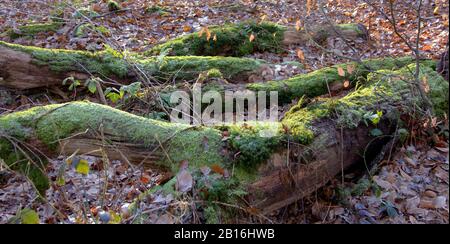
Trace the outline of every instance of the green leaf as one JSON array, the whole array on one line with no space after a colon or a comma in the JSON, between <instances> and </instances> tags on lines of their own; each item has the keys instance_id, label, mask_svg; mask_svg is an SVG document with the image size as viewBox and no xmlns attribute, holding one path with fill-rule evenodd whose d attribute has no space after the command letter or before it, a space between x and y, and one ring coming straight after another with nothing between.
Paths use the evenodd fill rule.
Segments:
<instances>
[{"instance_id":1,"label":"green leaf","mask_svg":"<svg viewBox=\"0 0 450 244\"><path fill-rule=\"evenodd\" d=\"M89 172L89 165L87 160L81 159L75 167L77 173L84 174L82 175L87 175Z\"/></svg>"},{"instance_id":2,"label":"green leaf","mask_svg":"<svg viewBox=\"0 0 450 244\"><path fill-rule=\"evenodd\" d=\"M375 137L383 135L383 133L380 129L376 128L374 130L373 128L370 132L370 135Z\"/></svg>"},{"instance_id":3,"label":"green leaf","mask_svg":"<svg viewBox=\"0 0 450 244\"><path fill-rule=\"evenodd\" d=\"M28 208L24 209L23 209L20 214L21 218L21 223L24 224L38 224L40 223L39 216L35 211Z\"/></svg>"},{"instance_id":4,"label":"green leaf","mask_svg":"<svg viewBox=\"0 0 450 244\"><path fill-rule=\"evenodd\" d=\"M107 93L109 94L105 96L110 99L113 103L116 103L119 99L120 101L120 96L119 94L114 92L109 92L111 93Z\"/></svg>"},{"instance_id":5,"label":"green leaf","mask_svg":"<svg viewBox=\"0 0 450 244\"><path fill-rule=\"evenodd\" d=\"M97 86L96 81L90 80L92 81L88 82L88 89L92 94L96 94L95 93L97 90Z\"/></svg>"},{"instance_id":6,"label":"green leaf","mask_svg":"<svg viewBox=\"0 0 450 244\"><path fill-rule=\"evenodd\" d=\"M110 219L109 223L112 224L120 224L120 223L122 219L120 215L113 211L109 211L111 219Z\"/></svg>"}]
</instances>

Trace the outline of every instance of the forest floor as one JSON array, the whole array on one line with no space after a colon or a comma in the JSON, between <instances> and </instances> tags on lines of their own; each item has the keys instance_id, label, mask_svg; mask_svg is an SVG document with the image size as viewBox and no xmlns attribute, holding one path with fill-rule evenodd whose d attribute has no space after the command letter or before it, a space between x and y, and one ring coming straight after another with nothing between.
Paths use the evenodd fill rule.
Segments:
<instances>
[{"instance_id":1,"label":"forest floor","mask_svg":"<svg viewBox=\"0 0 450 244\"><path fill-rule=\"evenodd\" d=\"M305 16L306 5L297 1L163 1L164 13L147 13L146 8L161 2L136 0L122 3L122 12L110 14L105 3L91 4L87 1L73 1L73 7L62 6L61 1L52 0L40 1L14 1L0 0L0 40L20 44L52 48L88 50L102 50L104 42L132 51L144 51L156 44L177 36L199 30L203 26L219 25L228 22L237 22L250 19L274 21L286 25L295 26L299 19L304 26L314 23L362 23L369 29L370 41L354 40L350 42L337 38L327 40L327 47L341 52L344 56L366 58L410 55L410 51L381 14L373 10L365 1L355 0L328 1L326 18L319 10L313 10L309 16ZM344 179L338 178L311 196L261 218L248 217L247 222L280 223L449 223L449 177L448 142L440 141L437 147L428 147L422 132L417 131L415 140L410 140L384 160L370 173L362 170L344 175ZM85 157L91 170L87 177L79 175L72 168L63 169L65 177L64 187L54 183L45 195L48 202L42 202L29 182L23 176L0 168L0 223L5 223L21 209L27 207L38 210L41 221L47 223L60 223L55 216L64 216L65 223L91 223L95 221L93 217L108 210L110 219L117 215L127 216L126 209L138 195L158 184L164 176L117 161L110 161L106 158ZM299 73L305 73L323 67L347 61L323 52L311 43L288 47L284 54L261 53L250 55L279 65L273 79L283 79ZM422 55L436 60L448 41L448 0L424 1L423 16L423 33L420 37ZM192 215L184 215L190 208L189 199L181 199L156 194L141 202L141 210L151 214L146 223L175 223L200 222ZM33 106L66 101L60 97L20 94L0 89L0 113L25 109ZM31 22L42 23L49 21L49 15L63 9L65 26L55 32L40 33L32 38L22 38L12 39L3 33L8 29L16 30L20 26ZM107 29L107 41L94 32L78 37L73 36L74 29L84 20L74 17L76 10L89 5L103 16L94 20L96 24ZM398 13L400 32L414 41L417 22L409 1L397 1L395 6ZM47 169L50 178L54 181L62 174L60 165L64 164L66 157L61 156L51 161ZM291 62L298 62L297 49L303 50L306 69L299 69ZM128 223L137 221L132 215L116 221ZM371 1L380 9L387 10L379 1ZM448 120L440 123L448 125ZM105 171L104 164L109 166Z\"/></svg>"}]
</instances>

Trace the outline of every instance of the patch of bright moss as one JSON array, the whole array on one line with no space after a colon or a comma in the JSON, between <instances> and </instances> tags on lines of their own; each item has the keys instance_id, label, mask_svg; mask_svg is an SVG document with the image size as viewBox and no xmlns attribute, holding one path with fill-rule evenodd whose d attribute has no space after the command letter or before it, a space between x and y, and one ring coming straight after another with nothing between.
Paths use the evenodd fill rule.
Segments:
<instances>
[{"instance_id":1,"label":"patch of bright moss","mask_svg":"<svg viewBox=\"0 0 450 244\"><path fill-rule=\"evenodd\" d=\"M283 38L283 34L286 28L276 24L268 22L257 23L253 22L244 22L237 24L229 24L222 26L212 27L208 28L211 35L209 40L207 40L206 32L201 35L198 32L179 37L154 47L145 53L145 55L158 55L165 50L170 50L169 55L180 56L192 55L205 56L216 56L224 54L228 56L244 56L259 51L281 52L281 43ZM255 39L250 41L249 37L253 34Z\"/></svg>"},{"instance_id":2,"label":"patch of bright moss","mask_svg":"<svg viewBox=\"0 0 450 244\"><path fill-rule=\"evenodd\" d=\"M77 27L75 31L75 36L77 37L81 37L86 35L91 31L97 31L106 36L110 36L111 34L111 33L106 27L102 26L93 26L92 24L88 23L86 24L84 24Z\"/></svg>"}]
</instances>

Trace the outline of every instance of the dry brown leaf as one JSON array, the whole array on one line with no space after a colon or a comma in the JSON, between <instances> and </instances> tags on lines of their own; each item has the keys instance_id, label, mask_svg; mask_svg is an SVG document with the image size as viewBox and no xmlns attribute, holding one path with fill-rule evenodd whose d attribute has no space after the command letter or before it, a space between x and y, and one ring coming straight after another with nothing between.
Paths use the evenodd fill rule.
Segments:
<instances>
[{"instance_id":1,"label":"dry brown leaf","mask_svg":"<svg viewBox=\"0 0 450 244\"><path fill-rule=\"evenodd\" d=\"M100 5L98 4L93 4L92 6L92 10L98 13L101 13L102 11L102 9Z\"/></svg>"},{"instance_id":2,"label":"dry brown leaf","mask_svg":"<svg viewBox=\"0 0 450 244\"><path fill-rule=\"evenodd\" d=\"M252 42L255 38L254 34L251 34L249 38L249 41Z\"/></svg>"},{"instance_id":3,"label":"dry brown leaf","mask_svg":"<svg viewBox=\"0 0 450 244\"><path fill-rule=\"evenodd\" d=\"M205 29L206 37L207 41L209 41L211 37L211 34L208 28L206 26Z\"/></svg>"},{"instance_id":4,"label":"dry brown leaf","mask_svg":"<svg viewBox=\"0 0 450 244\"><path fill-rule=\"evenodd\" d=\"M186 32L190 32L192 29L192 27L188 25L184 25L183 27L183 31Z\"/></svg>"},{"instance_id":5,"label":"dry brown leaf","mask_svg":"<svg viewBox=\"0 0 450 244\"><path fill-rule=\"evenodd\" d=\"M295 27L297 31L300 31L301 27L301 22L302 21L298 20L297 19Z\"/></svg>"},{"instance_id":6,"label":"dry brown leaf","mask_svg":"<svg viewBox=\"0 0 450 244\"><path fill-rule=\"evenodd\" d=\"M213 39L213 41L217 41L217 36L218 35L214 34Z\"/></svg>"},{"instance_id":7,"label":"dry brown leaf","mask_svg":"<svg viewBox=\"0 0 450 244\"><path fill-rule=\"evenodd\" d=\"M211 166L211 170L215 173L219 174L224 175L225 171L220 165L216 164L215 164Z\"/></svg>"},{"instance_id":8,"label":"dry brown leaf","mask_svg":"<svg viewBox=\"0 0 450 244\"><path fill-rule=\"evenodd\" d=\"M430 89L430 87L428 83L427 78L425 75L422 79L422 85L425 92L425 93L429 93Z\"/></svg>"},{"instance_id":9,"label":"dry brown leaf","mask_svg":"<svg viewBox=\"0 0 450 244\"><path fill-rule=\"evenodd\" d=\"M338 67L337 69L338 73L339 76L344 77L345 76L345 72L343 68L342 67Z\"/></svg>"},{"instance_id":10,"label":"dry brown leaf","mask_svg":"<svg viewBox=\"0 0 450 244\"><path fill-rule=\"evenodd\" d=\"M345 87L343 88L348 88L350 86L350 82L347 80L345 80L343 86Z\"/></svg>"},{"instance_id":11,"label":"dry brown leaf","mask_svg":"<svg viewBox=\"0 0 450 244\"><path fill-rule=\"evenodd\" d=\"M297 49L296 52L297 56L301 61L305 61L305 57L303 51L301 49Z\"/></svg>"},{"instance_id":12,"label":"dry brown leaf","mask_svg":"<svg viewBox=\"0 0 450 244\"><path fill-rule=\"evenodd\" d=\"M193 183L193 178L189 171L185 169L179 172L176 177L176 187L177 191L182 192L186 192L192 189Z\"/></svg>"}]
</instances>

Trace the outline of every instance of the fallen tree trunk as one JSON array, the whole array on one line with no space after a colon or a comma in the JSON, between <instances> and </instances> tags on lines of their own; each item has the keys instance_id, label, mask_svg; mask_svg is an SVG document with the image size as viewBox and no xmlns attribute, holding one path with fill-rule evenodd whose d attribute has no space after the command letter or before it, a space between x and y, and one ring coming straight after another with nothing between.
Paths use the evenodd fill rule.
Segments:
<instances>
[{"instance_id":1,"label":"fallen tree trunk","mask_svg":"<svg viewBox=\"0 0 450 244\"><path fill-rule=\"evenodd\" d=\"M357 38L368 39L366 28L360 24L351 24L325 25L310 27L307 32L305 29L299 30L293 27L285 27L274 23L268 22L257 23L253 22L245 22L237 24L230 24L222 26L216 26L170 40L162 44L158 45L143 53L146 55L158 55L162 53L177 56L193 55L202 56L234 56L238 57L258 52L282 52L283 48L291 44L298 44L305 43L310 40L320 43L324 42L328 38L337 36L353 40Z\"/></svg>"},{"instance_id":2,"label":"fallen tree trunk","mask_svg":"<svg viewBox=\"0 0 450 244\"><path fill-rule=\"evenodd\" d=\"M183 80L192 80L197 78L200 73L207 72L211 70L219 70L222 77L235 83L242 81L246 82L250 75L254 75L271 69L269 65L260 60L230 57L203 57L199 56L165 57L160 60L156 58L142 58L134 57L128 62L118 54L111 50L95 53L80 51L36 48L0 42L0 85L10 88L22 90L63 85L61 81L70 76L83 80L88 79L91 74L105 79L111 77L123 83L129 83L135 79L132 64L136 64L146 75L165 83L168 79ZM352 62L325 68L306 74L301 74L284 80L255 83L248 83L244 85L235 85L217 84L224 90L233 90L245 88L254 91L277 91L281 103L288 103L293 99L304 96L313 97L341 90L344 86L344 81L349 80L348 89L356 84L359 79L365 79L368 73L382 69L393 70L398 69L412 62L412 58L406 57L395 59L390 58L365 60L361 63ZM349 66L353 67L352 73L346 72L344 76L339 75L338 68L347 71ZM430 64L430 61L422 61Z\"/></svg>"},{"instance_id":3,"label":"fallen tree trunk","mask_svg":"<svg viewBox=\"0 0 450 244\"><path fill-rule=\"evenodd\" d=\"M188 162L190 172L198 172L203 166L215 169L215 173L222 174L221 180L235 182L226 191L239 187L247 191L247 202L259 211L269 211L286 205L312 192L327 182L343 169L361 162L366 148L371 148L372 153L376 153L378 149L377 145L384 142L375 138L381 134L388 137L392 134L401 114L409 113L420 102L420 97L412 96L409 89L409 82L412 78L408 70L415 68L409 66L397 71L380 70L368 76L368 82L354 92L340 98L332 98L320 100L303 107L301 103L291 109L280 123L227 125L216 128L194 127L188 125L174 124L143 118L102 105L85 102L77 102L32 108L26 111L13 113L0 117L0 158L11 165L21 165L41 156L40 152L50 155L52 151L63 152L67 155L74 152L98 155L101 151L106 151L111 157L139 164L143 162L150 167L176 174L182 162ZM441 113L448 109L448 83L432 69L425 66L421 70L421 77L426 76L430 87L429 96L435 106L434 111ZM42 191L48 184L43 178L42 169L30 175ZM274 132L272 137L261 137L260 131L270 129ZM27 142L32 142L33 147L28 146ZM305 145L296 147L291 145ZM378 130L375 134L372 129Z\"/></svg>"},{"instance_id":4,"label":"fallen tree trunk","mask_svg":"<svg viewBox=\"0 0 450 244\"><path fill-rule=\"evenodd\" d=\"M213 69L219 69L223 76L228 79L244 80L266 66L264 61L244 58L224 57L197 57L193 56L175 57L155 57L141 58L133 55L126 60L123 56L112 50L108 50L95 53L84 51L49 49L25 46L0 42L0 85L21 90L61 85L63 79L72 76L81 80L89 78L91 74L105 79L110 78L117 79L125 83L136 78L135 67L153 80L164 82L171 79L178 80L188 80L195 79L201 73Z\"/></svg>"}]
</instances>

